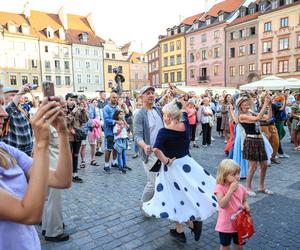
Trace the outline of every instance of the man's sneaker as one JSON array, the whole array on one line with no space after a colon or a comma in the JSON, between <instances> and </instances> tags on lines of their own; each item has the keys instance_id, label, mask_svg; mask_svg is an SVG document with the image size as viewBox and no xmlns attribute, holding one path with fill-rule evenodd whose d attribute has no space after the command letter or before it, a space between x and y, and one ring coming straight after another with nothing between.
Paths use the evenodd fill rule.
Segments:
<instances>
[{"instance_id":1,"label":"man's sneaker","mask_svg":"<svg viewBox=\"0 0 300 250\"><path fill-rule=\"evenodd\" d=\"M69 240L69 234L65 233L63 233L55 237L49 237L45 236L45 240L47 241L56 242L60 242Z\"/></svg>"},{"instance_id":2,"label":"man's sneaker","mask_svg":"<svg viewBox=\"0 0 300 250\"><path fill-rule=\"evenodd\" d=\"M110 173L111 170L110 167L104 167L104 171L107 173Z\"/></svg>"},{"instance_id":3,"label":"man's sneaker","mask_svg":"<svg viewBox=\"0 0 300 250\"><path fill-rule=\"evenodd\" d=\"M83 183L83 181L80 177L76 176L75 175L72 179L73 182L78 183Z\"/></svg>"},{"instance_id":4,"label":"man's sneaker","mask_svg":"<svg viewBox=\"0 0 300 250\"><path fill-rule=\"evenodd\" d=\"M120 169L123 174L126 174L126 170L127 169L124 168Z\"/></svg>"},{"instance_id":5,"label":"man's sneaker","mask_svg":"<svg viewBox=\"0 0 300 250\"><path fill-rule=\"evenodd\" d=\"M97 151L95 154L95 156L102 156L104 154L100 151Z\"/></svg>"},{"instance_id":6,"label":"man's sneaker","mask_svg":"<svg viewBox=\"0 0 300 250\"><path fill-rule=\"evenodd\" d=\"M133 169L131 168L126 165L123 167L127 170L131 171Z\"/></svg>"},{"instance_id":7,"label":"man's sneaker","mask_svg":"<svg viewBox=\"0 0 300 250\"><path fill-rule=\"evenodd\" d=\"M183 243L186 243L186 237L184 233L185 232L179 233L175 230L177 229L170 229L170 235L178 240Z\"/></svg>"},{"instance_id":8,"label":"man's sneaker","mask_svg":"<svg viewBox=\"0 0 300 250\"><path fill-rule=\"evenodd\" d=\"M278 157L281 158L289 158L290 156L286 154L278 154Z\"/></svg>"},{"instance_id":9,"label":"man's sneaker","mask_svg":"<svg viewBox=\"0 0 300 250\"><path fill-rule=\"evenodd\" d=\"M117 163L115 164L111 164L111 167L114 168L118 168L118 164Z\"/></svg>"}]
</instances>

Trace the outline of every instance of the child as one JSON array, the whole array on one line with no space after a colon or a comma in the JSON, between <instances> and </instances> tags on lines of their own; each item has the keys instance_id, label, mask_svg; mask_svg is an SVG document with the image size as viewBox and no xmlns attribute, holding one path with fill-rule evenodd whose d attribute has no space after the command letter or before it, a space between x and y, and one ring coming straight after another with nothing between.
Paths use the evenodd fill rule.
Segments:
<instances>
[{"instance_id":1,"label":"child","mask_svg":"<svg viewBox=\"0 0 300 250\"><path fill-rule=\"evenodd\" d=\"M128 136L127 132L128 126L124 119L124 115L123 111L119 110L116 110L114 114L113 118L116 122L113 129L114 137L114 147L117 152L118 165L121 172L125 174L126 172L126 151L128 147Z\"/></svg>"},{"instance_id":2,"label":"child","mask_svg":"<svg viewBox=\"0 0 300 250\"><path fill-rule=\"evenodd\" d=\"M226 159L220 162L218 170L217 177L217 185L215 190L215 194L217 198L219 206L219 213L216 228L215 228L219 233L221 247L220 245L220 250L229 250L232 238L235 245L235 249L243 249L244 246L238 245L238 237L236 227L234 222L231 218L240 210L244 208L249 212L249 206L247 202L247 193L245 188L239 183L240 177L240 166L234 161L230 159Z\"/></svg>"}]
</instances>

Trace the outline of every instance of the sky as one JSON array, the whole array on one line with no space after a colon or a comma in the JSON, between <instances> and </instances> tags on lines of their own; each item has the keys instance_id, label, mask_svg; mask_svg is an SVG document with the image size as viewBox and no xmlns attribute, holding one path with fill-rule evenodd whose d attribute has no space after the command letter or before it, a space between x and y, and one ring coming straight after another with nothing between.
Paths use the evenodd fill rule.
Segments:
<instances>
[{"instance_id":1,"label":"sky","mask_svg":"<svg viewBox=\"0 0 300 250\"><path fill-rule=\"evenodd\" d=\"M84 16L91 12L93 17L93 22L96 30L96 34L105 40L112 39L120 46L128 42L132 42L132 50L145 53L157 44L159 35L165 35L167 28L177 25L185 18L202 12L209 9L215 2L220 2L220 0L208 0L207 6L204 0L114 0L0 0L0 10L7 12L22 13L25 2L29 2L30 8L34 10L38 10L56 14L60 6L64 6L67 12Z\"/></svg>"}]
</instances>

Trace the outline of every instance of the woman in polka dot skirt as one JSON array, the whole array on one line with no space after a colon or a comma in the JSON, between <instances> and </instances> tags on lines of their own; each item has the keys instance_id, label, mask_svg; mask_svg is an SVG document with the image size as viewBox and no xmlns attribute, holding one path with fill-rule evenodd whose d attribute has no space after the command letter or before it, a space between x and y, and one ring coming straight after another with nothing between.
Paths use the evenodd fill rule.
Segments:
<instances>
[{"instance_id":1,"label":"woman in polka dot skirt","mask_svg":"<svg viewBox=\"0 0 300 250\"><path fill-rule=\"evenodd\" d=\"M186 242L186 238L183 229L182 223L187 223L194 235L197 242L200 238L202 229L202 221L211 216L217 209L217 201L214 195L214 190L216 183L215 179L192 158L189 153L189 125L186 112L182 112L183 104L178 101L172 101L163 108L165 128L162 128L159 132L154 146L153 151L162 164L157 174L155 186L155 194L151 200L143 204L143 210L148 214L160 218L167 218L176 222L176 229L171 229L170 234L174 237L182 242Z\"/></svg>"}]
</instances>

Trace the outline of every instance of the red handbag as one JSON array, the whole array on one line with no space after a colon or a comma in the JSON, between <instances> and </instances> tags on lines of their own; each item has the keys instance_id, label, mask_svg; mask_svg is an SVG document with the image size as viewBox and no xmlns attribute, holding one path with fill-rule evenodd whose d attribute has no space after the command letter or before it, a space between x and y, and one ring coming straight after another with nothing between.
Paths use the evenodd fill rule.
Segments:
<instances>
[{"instance_id":1,"label":"red handbag","mask_svg":"<svg viewBox=\"0 0 300 250\"><path fill-rule=\"evenodd\" d=\"M237 214L236 219L236 226L237 230L238 238L239 245L243 245L248 240L252 237L255 231L254 229L253 220L250 214L250 212L248 212L244 209L239 213Z\"/></svg>"}]
</instances>

